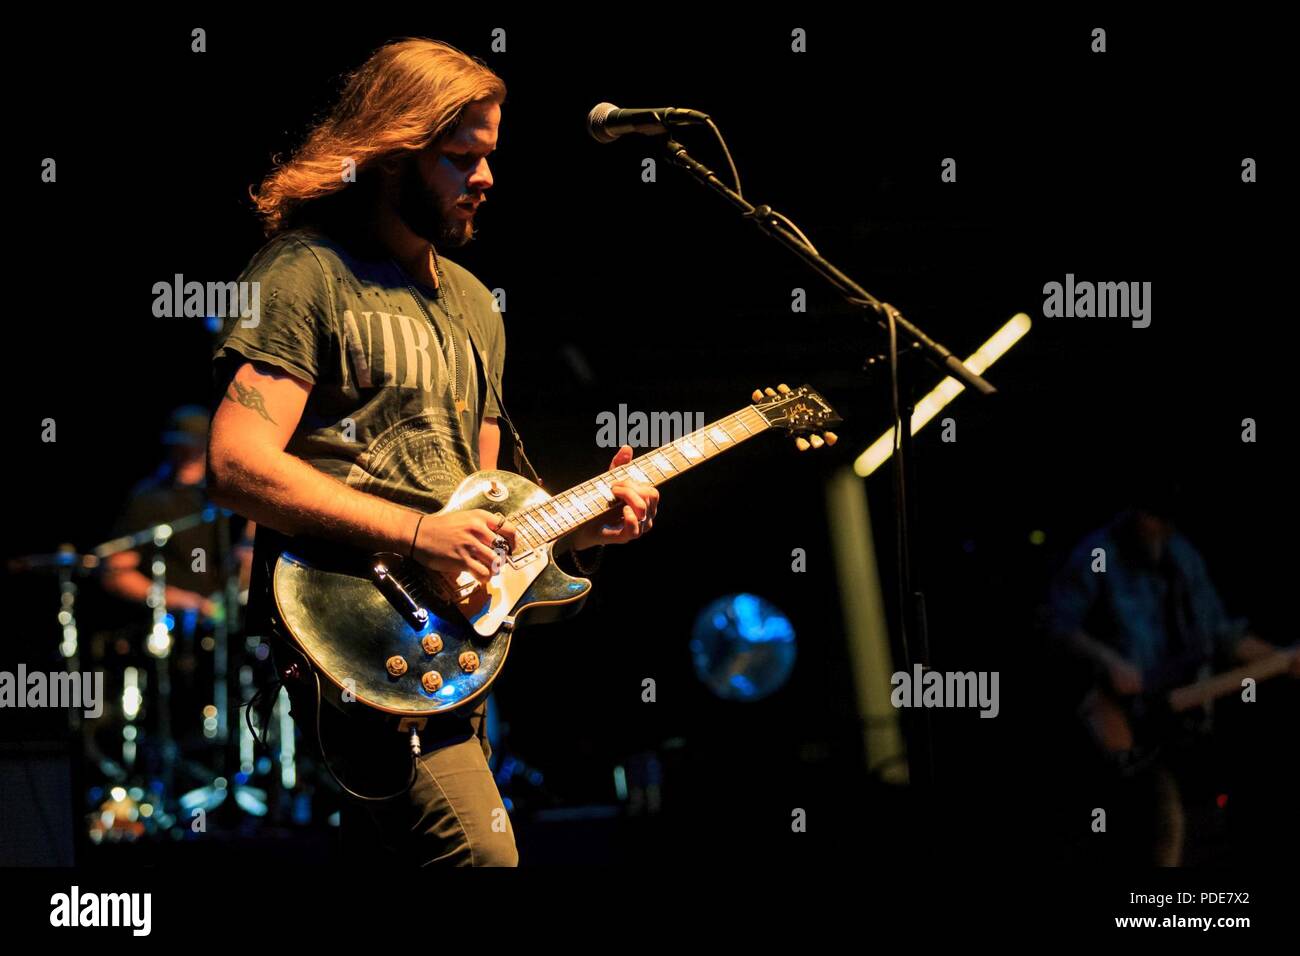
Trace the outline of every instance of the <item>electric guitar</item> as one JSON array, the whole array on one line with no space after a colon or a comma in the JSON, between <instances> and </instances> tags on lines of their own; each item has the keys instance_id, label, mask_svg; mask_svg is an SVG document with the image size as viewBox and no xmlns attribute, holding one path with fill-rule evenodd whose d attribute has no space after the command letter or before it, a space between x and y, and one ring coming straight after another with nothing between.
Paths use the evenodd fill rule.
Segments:
<instances>
[{"instance_id":1,"label":"electric guitar","mask_svg":"<svg viewBox=\"0 0 1300 956\"><path fill-rule=\"evenodd\" d=\"M767 430L779 427L794 437L800 451L836 443L835 434L824 430L842 421L827 402L808 385L793 390L784 385L753 393L754 404L555 496L515 473L499 470L479 471L463 479L439 514L480 508L506 515L517 531L515 551L508 552L503 538L495 548L502 559L500 571L485 585L465 570L453 578L391 553L370 554L313 540L295 539L278 555L272 578L276 627L336 691L331 700L351 699L399 719L399 726L464 706L484 695L503 668L517 625L569 617L580 609L590 591L591 580L566 574L555 564L554 544L588 521L620 514L623 502L610 492L610 483L629 479L657 486Z\"/></svg>"},{"instance_id":2,"label":"electric guitar","mask_svg":"<svg viewBox=\"0 0 1300 956\"><path fill-rule=\"evenodd\" d=\"M1154 690L1130 697L1120 697L1097 685L1081 701L1078 713L1094 743L1105 757L1128 773L1139 771L1159 754L1159 739L1168 735L1168 728L1179 718L1207 705L1216 699L1241 691L1243 679L1250 678L1258 682L1287 673L1300 649L1281 650L1239 667L1182 686Z\"/></svg>"}]
</instances>

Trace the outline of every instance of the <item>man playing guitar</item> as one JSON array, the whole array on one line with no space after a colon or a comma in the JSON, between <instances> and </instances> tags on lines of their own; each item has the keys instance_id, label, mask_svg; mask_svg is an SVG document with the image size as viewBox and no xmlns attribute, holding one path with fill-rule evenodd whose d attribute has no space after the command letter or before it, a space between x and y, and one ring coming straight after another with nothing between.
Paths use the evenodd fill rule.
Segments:
<instances>
[{"instance_id":1,"label":"man playing guitar","mask_svg":"<svg viewBox=\"0 0 1300 956\"><path fill-rule=\"evenodd\" d=\"M1197 550L1174 526L1178 488L1171 482L1153 478L1135 497L1135 506L1082 540L1054 579L1049 600L1049 630L1095 677L1094 686L1084 698L1079 712L1096 746L1136 784L1148 786L1152 797L1155 825L1149 862L1169 866L1181 865L1187 825L1175 762L1153 748L1173 749L1181 735L1177 728L1197 706L1219 695L1241 691L1240 674L1226 674L1219 681L1196 681L1216 659L1250 663L1241 673L1258 681L1286 671L1300 677L1300 653L1286 652L1248 632L1246 620L1230 618ZM1141 722L1144 706L1159 712Z\"/></svg>"},{"instance_id":2,"label":"man playing guitar","mask_svg":"<svg viewBox=\"0 0 1300 956\"><path fill-rule=\"evenodd\" d=\"M209 486L213 499L258 523L249 612L251 633L271 622L270 565L284 535L303 535L408 558L433 571L488 581L502 566L495 544L513 548L517 529L504 515L481 509L435 515L462 478L476 470L496 468L502 435L497 422L505 339L501 315L488 288L441 253L471 240L476 213L494 182L487 158L496 145L506 87L488 67L444 43L414 38L385 45L349 77L338 104L290 159L269 174L254 195L269 238L239 279L260 284L261 315L231 319L213 362L224 397L214 414L209 451ZM518 859L512 827L486 762L491 753L483 732L484 704L429 719L411 787L401 787L410 766L405 740L391 729L347 718L290 683L295 716L311 739L318 721L327 752L341 752L349 786L393 797L346 807L343 843L368 857L407 864L515 865ZM652 528L659 497L654 485L630 480L609 486L622 506L618 525L592 519L565 541L574 551L634 540ZM630 462L633 450L623 445L610 468Z\"/></svg>"}]
</instances>

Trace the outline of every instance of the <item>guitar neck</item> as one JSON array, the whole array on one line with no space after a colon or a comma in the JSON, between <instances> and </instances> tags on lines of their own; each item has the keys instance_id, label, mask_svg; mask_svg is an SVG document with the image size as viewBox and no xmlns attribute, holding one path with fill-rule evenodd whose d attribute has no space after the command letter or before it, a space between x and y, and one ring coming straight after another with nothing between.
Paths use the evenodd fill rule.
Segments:
<instances>
[{"instance_id":1,"label":"guitar neck","mask_svg":"<svg viewBox=\"0 0 1300 956\"><path fill-rule=\"evenodd\" d=\"M620 500L608 488L614 482L630 480L657 486L726 451L771 427L762 414L751 405L702 428L554 496L546 501L508 516L524 548L529 549L554 541L589 521L611 512L611 505Z\"/></svg>"},{"instance_id":2,"label":"guitar neck","mask_svg":"<svg viewBox=\"0 0 1300 956\"><path fill-rule=\"evenodd\" d=\"M1264 657L1238 668L1174 690L1169 695L1169 706L1173 712L1178 713L1207 704L1213 700L1240 690L1242 679L1252 678L1257 681L1271 678L1287 671L1291 665L1295 651L1284 651Z\"/></svg>"}]
</instances>

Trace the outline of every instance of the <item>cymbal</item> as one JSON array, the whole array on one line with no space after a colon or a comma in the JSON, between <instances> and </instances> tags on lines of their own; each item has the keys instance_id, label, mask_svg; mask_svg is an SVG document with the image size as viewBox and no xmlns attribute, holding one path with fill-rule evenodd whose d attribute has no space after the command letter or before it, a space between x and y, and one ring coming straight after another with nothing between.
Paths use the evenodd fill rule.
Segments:
<instances>
[{"instance_id":1,"label":"cymbal","mask_svg":"<svg viewBox=\"0 0 1300 956\"><path fill-rule=\"evenodd\" d=\"M55 552L30 554L9 559L6 566L10 573L23 573L27 572L51 574L71 569L75 573L88 574L100 569L100 558L92 554L80 554L70 545L65 545Z\"/></svg>"}]
</instances>

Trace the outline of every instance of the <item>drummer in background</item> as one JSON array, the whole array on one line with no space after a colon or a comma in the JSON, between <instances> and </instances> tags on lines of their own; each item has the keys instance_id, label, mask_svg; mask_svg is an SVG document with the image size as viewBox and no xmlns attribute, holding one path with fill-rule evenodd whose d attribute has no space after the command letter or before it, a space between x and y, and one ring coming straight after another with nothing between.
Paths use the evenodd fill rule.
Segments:
<instances>
[{"instance_id":1,"label":"drummer in background","mask_svg":"<svg viewBox=\"0 0 1300 956\"><path fill-rule=\"evenodd\" d=\"M169 453L155 473L135 486L116 526L116 534L129 534L191 515L212 506L205 493L206 451L209 426L209 412L200 406L181 406L171 413L161 441ZM182 629L189 631L212 620L218 612L217 598L223 590L217 522L208 522L173 534L161 550L165 562L166 608L175 614ZM153 582L140 551L121 552L105 560L103 583L106 591L133 603L145 604ZM240 591L247 589L252 556L253 524L249 521L236 538L232 528L232 542L240 570ZM195 548L203 550L202 562L196 561ZM231 522L243 521L232 515Z\"/></svg>"}]
</instances>

